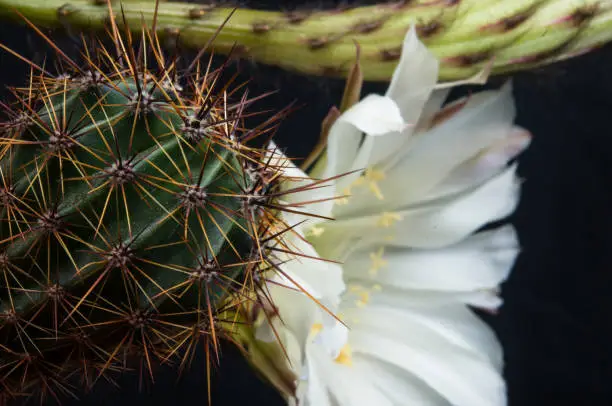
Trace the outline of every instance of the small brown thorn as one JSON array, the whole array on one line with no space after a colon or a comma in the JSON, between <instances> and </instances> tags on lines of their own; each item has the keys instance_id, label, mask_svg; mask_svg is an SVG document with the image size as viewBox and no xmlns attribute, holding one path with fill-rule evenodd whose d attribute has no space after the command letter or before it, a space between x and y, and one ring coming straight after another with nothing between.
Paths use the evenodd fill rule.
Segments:
<instances>
[{"instance_id":1,"label":"small brown thorn","mask_svg":"<svg viewBox=\"0 0 612 406\"><path fill-rule=\"evenodd\" d=\"M75 7L71 4L70 3L66 3L61 6L57 9L57 14L60 19L70 16L72 14L77 11Z\"/></svg>"},{"instance_id":2,"label":"small brown thorn","mask_svg":"<svg viewBox=\"0 0 612 406\"><path fill-rule=\"evenodd\" d=\"M418 24L416 28L417 34L420 39L425 39L429 38L438 33L443 29L443 24L438 21L432 20L425 23Z\"/></svg>"},{"instance_id":3,"label":"small brown thorn","mask_svg":"<svg viewBox=\"0 0 612 406\"><path fill-rule=\"evenodd\" d=\"M402 46L390 49L383 49L380 53L380 57L383 62L398 61L401 55L401 47Z\"/></svg>"},{"instance_id":4,"label":"small brown thorn","mask_svg":"<svg viewBox=\"0 0 612 406\"><path fill-rule=\"evenodd\" d=\"M308 48L312 50L316 50L321 49L328 45L331 42L329 38L330 37L324 36L320 37L310 38L307 41Z\"/></svg>"},{"instance_id":5,"label":"small brown thorn","mask_svg":"<svg viewBox=\"0 0 612 406\"><path fill-rule=\"evenodd\" d=\"M265 22L254 22L251 28L253 33L258 34L263 34L269 32L272 28L272 27L269 23Z\"/></svg>"},{"instance_id":6,"label":"small brown thorn","mask_svg":"<svg viewBox=\"0 0 612 406\"><path fill-rule=\"evenodd\" d=\"M189 19L195 20L199 19L203 17L210 11L214 9L216 7L215 6L211 4L209 5L203 5L195 7L189 10L188 15Z\"/></svg>"},{"instance_id":7,"label":"small brown thorn","mask_svg":"<svg viewBox=\"0 0 612 406\"><path fill-rule=\"evenodd\" d=\"M307 19L311 14L311 12L305 11L297 11L296 10L285 13L286 18L289 23L295 25L299 24Z\"/></svg>"},{"instance_id":8,"label":"small brown thorn","mask_svg":"<svg viewBox=\"0 0 612 406\"><path fill-rule=\"evenodd\" d=\"M366 21L360 22L356 24L352 27L352 31L357 34L366 34L371 33L379 29L383 26L385 20L375 20L371 21Z\"/></svg>"},{"instance_id":9,"label":"small brown thorn","mask_svg":"<svg viewBox=\"0 0 612 406\"><path fill-rule=\"evenodd\" d=\"M328 77L335 77L339 76L342 71L342 68L337 66L323 66L320 68L321 76Z\"/></svg>"},{"instance_id":10,"label":"small brown thorn","mask_svg":"<svg viewBox=\"0 0 612 406\"><path fill-rule=\"evenodd\" d=\"M478 52L471 54L463 55L452 58L452 61L456 63L457 66L464 67L468 67L484 62L488 60L492 57L492 53L489 49L484 51Z\"/></svg>"},{"instance_id":11,"label":"small brown thorn","mask_svg":"<svg viewBox=\"0 0 612 406\"><path fill-rule=\"evenodd\" d=\"M589 20L591 20L597 13L599 6L598 4L593 4L589 6L582 6L577 9L570 15L568 19L574 26L578 27L582 25Z\"/></svg>"}]
</instances>

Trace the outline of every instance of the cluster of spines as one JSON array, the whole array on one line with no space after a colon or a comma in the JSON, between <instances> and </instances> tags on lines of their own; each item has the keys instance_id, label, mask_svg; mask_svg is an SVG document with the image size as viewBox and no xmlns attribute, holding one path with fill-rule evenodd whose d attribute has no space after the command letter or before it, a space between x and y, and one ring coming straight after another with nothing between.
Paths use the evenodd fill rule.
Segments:
<instances>
[{"instance_id":1,"label":"cluster of spines","mask_svg":"<svg viewBox=\"0 0 612 406\"><path fill-rule=\"evenodd\" d=\"M0 127L0 391L3 400L38 392L42 398L73 394L76 382L89 389L99 378L112 379L112 372L124 370L135 360L151 378L156 363L178 363L181 369L187 365L198 345L204 344L207 359L216 360L218 342L224 328L232 324L231 309L241 302L259 297L251 293L261 290L263 274L276 269L273 253L293 227L278 220L280 211L293 209L278 202L284 193L276 188L283 177L283 168L268 143L284 110L253 129L244 128L245 109L253 100L244 95L238 103L230 104L240 86L229 90L232 80L220 85L226 64L216 70L196 59L185 71L179 71L177 58L166 59L155 34L143 27L138 44L127 29L124 35L113 20L108 31L115 51L98 42L83 48L84 67L72 60L31 23L32 27L55 49L62 74L54 75L32 61L29 86L12 91L17 100L13 105L1 104L8 118ZM143 211L150 210L153 223L142 226Z\"/></svg>"}]
</instances>

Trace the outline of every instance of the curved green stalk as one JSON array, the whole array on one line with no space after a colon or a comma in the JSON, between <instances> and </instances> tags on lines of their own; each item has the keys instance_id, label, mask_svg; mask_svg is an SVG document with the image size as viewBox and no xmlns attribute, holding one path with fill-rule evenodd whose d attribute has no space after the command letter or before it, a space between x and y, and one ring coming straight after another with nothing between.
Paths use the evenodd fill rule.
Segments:
<instances>
[{"instance_id":1,"label":"curved green stalk","mask_svg":"<svg viewBox=\"0 0 612 406\"><path fill-rule=\"evenodd\" d=\"M235 43L240 56L291 70L315 75L346 76L355 58L355 40L360 44L363 75L366 80L389 80L400 54L400 46L406 30L413 24L417 26L421 38L441 62L440 80L455 80L472 76L493 60L493 73L500 73L525 69L582 54L612 39L612 2L608 0L407 0L343 10L300 12L278 12L243 9L237 9L212 45L216 52L227 53ZM68 24L79 28L101 28L109 16L109 8L104 0L0 0L0 16L19 18L14 9L36 24L50 27ZM231 12L229 8L170 2L161 2L159 6L156 29L161 36L179 39L183 44L197 48L204 46ZM140 31L143 22L152 27L155 0L114 0L112 10L119 21L122 11L131 29Z\"/></svg>"}]
</instances>

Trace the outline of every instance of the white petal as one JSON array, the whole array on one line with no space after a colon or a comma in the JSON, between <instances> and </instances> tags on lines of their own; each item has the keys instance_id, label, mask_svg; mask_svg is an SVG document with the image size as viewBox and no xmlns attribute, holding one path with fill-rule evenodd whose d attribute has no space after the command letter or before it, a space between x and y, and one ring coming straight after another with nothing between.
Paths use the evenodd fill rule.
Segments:
<instances>
[{"instance_id":1,"label":"white petal","mask_svg":"<svg viewBox=\"0 0 612 406\"><path fill-rule=\"evenodd\" d=\"M431 125L431 121L432 119L442 107L450 92L450 89L441 89L439 90L435 90L431 93L430 97L424 106L417 125L414 129L416 132L428 130Z\"/></svg>"},{"instance_id":2,"label":"white petal","mask_svg":"<svg viewBox=\"0 0 612 406\"><path fill-rule=\"evenodd\" d=\"M328 383L325 376L322 375L321 367L326 367L319 364L326 361L324 354L318 354L316 349L309 348L308 354L306 358L307 368L308 373L307 380L299 383L298 392L301 398L299 404L299 405L310 406L332 406L331 397L327 389Z\"/></svg>"},{"instance_id":3,"label":"white petal","mask_svg":"<svg viewBox=\"0 0 612 406\"><path fill-rule=\"evenodd\" d=\"M387 396L397 406L411 405L426 406L450 406L447 400L443 398L436 392L419 379L407 371L394 365L378 361L377 359L363 354L359 354L354 357L354 367L358 373L368 377L369 381Z\"/></svg>"},{"instance_id":4,"label":"white petal","mask_svg":"<svg viewBox=\"0 0 612 406\"><path fill-rule=\"evenodd\" d=\"M280 270L277 270L276 280L278 284L284 285L288 288L307 292L314 297L321 300L324 305L329 306L333 306L334 302L344 290L345 286L342 277L342 270L340 266L320 258L312 246L306 242L298 238L293 238L287 243L291 245L287 248L301 255L287 254L282 253L275 254L282 265L279 266Z\"/></svg>"},{"instance_id":5,"label":"white petal","mask_svg":"<svg viewBox=\"0 0 612 406\"><path fill-rule=\"evenodd\" d=\"M460 111L443 123L426 132L416 133L406 147L402 150L395 146L395 154L381 163L379 168L385 175L384 179L378 181L377 186L385 199L377 199L367 187L351 188L351 197L346 205L333 208L337 219L383 211L397 210L414 203L428 199L434 188L444 182L454 169L471 159L484 149L493 148L515 134L511 131L514 112L511 87L507 84L501 91L482 92L470 98ZM392 138L391 134L376 139ZM365 141L362 149L367 147Z\"/></svg>"},{"instance_id":6,"label":"white petal","mask_svg":"<svg viewBox=\"0 0 612 406\"><path fill-rule=\"evenodd\" d=\"M279 313L279 317L272 320L274 324L273 327L266 319L256 331L256 339L266 342L276 342L279 337L284 344L292 340L296 340L300 351L300 355L290 354L292 358L297 359L301 362L301 351L305 346L310 333L311 327L315 321L318 315L318 311L317 304L310 298L300 292L271 284L267 288L273 303L278 309Z\"/></svg>"},{"instance_id":7,"label":"white petal","mask_svg":"<svg viewBox=\"0 0 612 406\"><path fill-rule=\"evenodd\" d=\"M414 24L405 35L399 64L394 72L389 86L386 95L396 101L401 110L401 114L405 121L414 125L416 124L424 106L436 84L438 76L438 61L428 49L418 38Z\"/></svg>"},{"instance_id":8,"label":"white petal","mask_svg":"<svg viewBox=\"0 0 612 406\"><path fill-rule=\"evenodd\" d=\"M354 351L372 355L384 361L409 370L449 400L454 406L498 406L505 405L505 384L499 373L489 364L468 352L464 351L433 334L429 334L424 331L412 332L407 332L401 342L388 337L380 331L376 332L370 330L360 329L353 332L351 336Z\"/></svg>"},{"instance_id":9,"label":"white petal","mask_svg":"<svg viewBox=\"0 0 612 406\"><path fill-rule=\"evenodd\" d=\"M368 305L376 305L387 306L393 308L402 308L413 309L428 308L433 306L465 304L469 304L470 300L475 297L478 292L466 292L456 293L445 291L433 291L411 290L408 296L406 290L389 287L385 287L381 294L372 294L369 298ZM366 287L371 291L375 291L380 288L375 284ZM346 298L342 304L342 308L349 305ZM347 319L343 315L343 319L351 326L352 321ZM345 294L345 298L350 297ZM355 301L352 305L356 305Z\"/></svg>"},{"instance_id":10,"label":"white petal","mask_svg":"<svg viewBox=\"0 0 612 406\"><path fill-rule=\"evenodd\" d=\"M379 248L363 249L349 255L344 266L344 279L352 282L356 279L403 289L438 290L456 292L495 288L507 278L519 250L516 234L512 226L508 225L498 229L479 233L451 246L445 248L425 250L419 249L387 248L381 258L387 263L376 272L372 272L370 255Z\"/></svg>"},{"instance_id":11,"label":"white petal","mask_svg":"<svg viewBox=\"0 0 612 406\"><path fill-rule=\"evenodd\" d=\"M350 171L364 169L368 164L370 153L358 148L361 141L361 134L365 133L371 136L378 136L392 132L399 132L405 127L405 123L395 102L388 97L372 94L366 97L343 113L334 124L330 130L327 153L328 165L323 175L327 178L346 173ZM338 184L346 185L359 174L354 174L339 179Z\"/></svg>"},{"instance_id":12,"label":"white petal","mask_svg":"<svg viewBox=\"0 0 612 406\"><path fill-rule=\"evenodd\" d=\"M350 171L357 155L362 138L362 132L353 125L342 119L342 115L331 127L328 138L326 153L327 164L323 173L322 178L329 178L346 173Z\"/></svg>"},{"instance_id":13,"label":"white petal","mask_svg":"<svg viewBox=\"0 0 612 406\"><path fill-rule=\"evenodd\" d=\"M397 129L374 138L375 134L365 131L369 135L365 138L355 161L354 169L372 166L382 162L395 153L406 143L416 126L422 111L425 105L432 106L428 100L436 84L438 72L438 61L420 41L413 26L407 33L404 40L400 61L393 74L391 82L385 95L394 100L399 108L400 116L407 125L402 126L403 132Z\"/></svg>"},{"instance_id":14,"label":"white petal","mask_svg":"<svg viewBox=\"0 0 612 406\"><path fill-rule=\"evenodd\" d=\"M515 176L517 165L513 165L509 168L483 185L468 193L459 196L450 202L427 208L410 210L404 221L400 221L395 227L397 231L396 237L389 243L396 245L427 248L443 246L456 243L486 224L504 217L514 211L518 202L520 189L519 181Z\"/></svg>"},{"instance_id":15,"label":"white petal","mask_svg":"<svg viewBox=\"0 0 612 406\"><path fill-rule=\"evenodd\" d=\"M497 92L482 92L472 97L460 112L445 122L424 133L413 136L411 148L403 155L398 157L395 165L385 170L386 177L379 185L385 198L383 204L386 209L395 209L422 199L434 187L444 180L454 168L473 157L484 148L488 148L501 140L506 139L510 131L514 117L514 106L510 85Z\"/></svg>"},{"instance_id":16,"label":"white petal","mask_svg":"<svg viewBox=\"0 0 612 406\"><path fill-rule=\"evenodd\" d=\"M402 130L406 125L400 113L398 106L392 98L374 94L370 94L363 99L358 103L350 108L338 119L350 123L362 132L372 136L379 136L390 132Z\"/></svg>"},{"instance_id":17,"label":"white petal","mask_svg":"<svg viewBox=\"0 0 612 406\"><path fill-rule=\"evenodd\" d=\"M326 383L329 392L332 396L332 403L336 406L393 406L390 400L386 398L385 394L377 389L371 382L369 375L364 375L358 373L350 367L336 363L322 351L313 344L308 351L308 356L313 360L311 365L316 363L317 373L321 376L318 378ZM313 401L312 406L318 406Z\"/></svg>"},{"instance_id":18,"label":"white petal","mask_svg":"<svg viewBox=\"0 0 612 406\"><path fill-rule=\"evenodd\" d=\"M402 118L398 107L393 100L387 97L372 94L367 96L359 104L366 106L372 106L367 109L372 112L378 111L377 117L369 117L365 114L358 112L352 117L354 123L366 134L362 144L359 149L351 168L352 171L359 171L378 163L380 159L387 157L397 150L398 146L402 144L404 139L402 131L406 127ZM338 179L337 184L341 191L359 176L361 172L356 172Z\"/></svg>"},{"instance_id":19,"label":"white petal","mask_svg":"<svg viewBox=\"0 0 612 406\"><path fill-rule=\"evenodd\" d=\"M366 216L324 223L325 230L322 235L312 240L323 257L328 258L344 259L337 247L346 248L336 242L349 241L354 248L360 245L385 245L420 248L436 248L456 243L489 222L505 217L515 209L519 196L519 183L515 175L517 165L513 165L503 172L477 188L446 201L391 213L382 213L376 216ZM388 215L399 215L399 220L390 221L386 227L383 222Z\"/></svg>"},{"instance_id":20,"label":"white petal","mask_svg":"<svg viewBox=\"0 0 612 406\"><path fill-rule=\"evenodd\" d=\"M425 199L430 200L461 192L487 180L505 168L508 162L513 159L529 146L531 139L531 134L527 131L518 127L514 127L510 132L507 137L497 142L487 149L482 151L476 156L460 165L453 170L442 183L433 189Z\"/></svg>"},{"instance_id":21,"label":"white petal","mask_svg":"<svg viewBox=\"0 0 612 406\"><path fill-rule=\"evenodd\" d=\"M313 341L317 345L324 349L331 359L337 358L348 339L348 328L332 317L333 322L323 326L320 332L317 333Z\"/></svg>"},{"instance_id":22,"label":"white petal","mask_svg":"<svg viewBox=\"0 0 612 406\"><path fill-rule=\"evenodd\" d=\"M462 301L476 308L492 311L496 311L503 304L503 300L499 297L497 291L487 290L469 293L462 296Z\"/></svg>"},{"instance_id":23,"label":"white petal","mask_svg":"<svg viewBox=\"0 0 612 406\"><path fill-rule=\"evenodd\" d=\"M472 353L474 357L482 358L483 362L491 363L500 373L503 362L502 349L495 335L489 326L472 313L465 305L457 303L441 303L411 308L404 308L388 306L375 303L369 304L364 307L354 307L350 301L346 304L353 307L347 310L343 306L343 312L347 318L357 318L360 322L354 324L352 330L366 329L379 332L400 342L404 340L405 334L429 334L437 336L441 340L447 340L449 345L454 345ZM383 290L372 295L384 296L387 291Z\"/></svg>"}]
</instances>

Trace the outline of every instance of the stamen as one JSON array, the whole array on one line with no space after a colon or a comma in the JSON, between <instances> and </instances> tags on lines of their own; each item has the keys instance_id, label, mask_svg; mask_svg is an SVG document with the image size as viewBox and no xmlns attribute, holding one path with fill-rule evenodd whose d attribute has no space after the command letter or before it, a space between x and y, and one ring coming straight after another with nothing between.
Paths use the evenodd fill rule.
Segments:
<instances>
[{"instance_id":1,"label":"stamen","mask_svg":"<svg viewBox=\"0 0 612 406\"><path fill-rule=\"evenodd\" d=\"M388 265L388 261L383 259L384 251L384 247L381 247L378 251L370 253L371 266L369 270L369 274L373 277L377 274L379 270Z\"/></svg>"},{"instance_id":2,"label":"stamen","mask_svg":"<svg viewBox=\"0 0 612 406\"><path fill-rule=\"evenodd\" d=\"M359 186L365 184L367 184L371 192L380 200L384 200L384 197L377 183L385 179L385 174L382 170L370 168L365 170L364 174L360 177L354 182L354 186Z\"/></svg>"},{"instance_id":3,"label":"stamen","mask_svg":"<svg viewBox=\"0 0 612 406\"><path fill-rule=\"evenodd\" d=\"M337 356L334 361L337 363L347 366L352 366L352 350L349 344L347 342L342 348Z\"/></svg>"},{"instance_id":4,"label":"stamen","mask_svg":"<svg viewBox=\"0 0 612 406\"><path fill-rule=\"evenodd\" d=\"M399 221L403 218L400 213L390 212L383 212L380 217L377 223L377 226L383 228L388 228L392 226L394 224Z\"/></svg>"}]
</instances>

